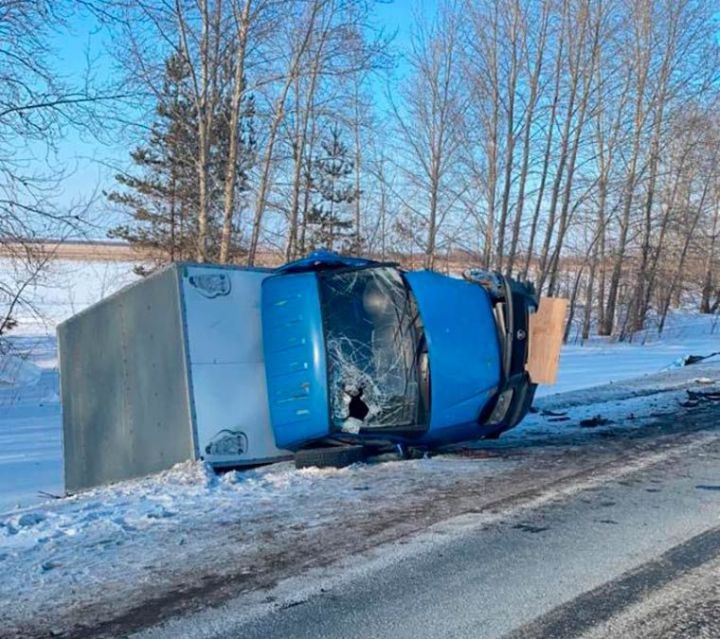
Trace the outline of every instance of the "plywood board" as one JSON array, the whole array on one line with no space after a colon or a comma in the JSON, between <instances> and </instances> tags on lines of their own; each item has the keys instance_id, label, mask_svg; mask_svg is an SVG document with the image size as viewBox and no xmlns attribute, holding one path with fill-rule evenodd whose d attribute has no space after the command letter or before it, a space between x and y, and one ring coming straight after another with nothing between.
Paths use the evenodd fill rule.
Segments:
<instances>
[{"instance_id":1,"label":"plywood board","mask_svg":"<svg viewBox=\"0 0 720 639\"><path fill-rule=\"evenodd\" d=\"M526 368L533 382L539 384L554 384L556 381L563 336L568 300L560 298L541 297L537 313L530 314L529 331L529 350Z\"/></svg>"}]
</instances>

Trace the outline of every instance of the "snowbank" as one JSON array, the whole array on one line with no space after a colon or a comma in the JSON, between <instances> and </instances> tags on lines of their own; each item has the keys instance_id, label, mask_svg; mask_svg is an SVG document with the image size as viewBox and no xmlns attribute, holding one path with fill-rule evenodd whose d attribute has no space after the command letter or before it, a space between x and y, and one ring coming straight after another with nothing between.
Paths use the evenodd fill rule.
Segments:
<instances>
[{"instance_id":1,"label":"snowbank","mask_svg":"<svg viewBox=\"0 0 720 639\"><path fill-rule=\"evenodd\" d=\"M662 335L651 329L635 337L633 343L621 343L609 338L593 337L584 344L567 344L562 351L557 385L552 386L541 386L538 390L539 397L630 379L659 372L678 365L683 357L689 355L706 355L720 350L720 316L701 315L697 313L678 312L670 314L666 327Z\"/></svg>"},{"instance_id":2,"label":"snowbank","mask_svg":"<svg viewBox=\"0 0 720 639\"><path fill-rule=\"evenodd\" d=\"M344 513L367 513L368 518L384 502L399 500L403 503L426 496L428 489L448 488L464 476L493 472L493 462L444 458L366 465L342 469L295 469L291 463L281 463L259 470L218 476L201 463L185 463L155 477L123 483L0 517L0 626L11 635L28 627L47 628L46 621L90 605L106 605L106 616L133 602L137 605L170 583L186 583L201 574L220 575L236 567L243 556L258 554L269 557L283 545L278 541L338 522Z\"/></svg>"}]
</instances>

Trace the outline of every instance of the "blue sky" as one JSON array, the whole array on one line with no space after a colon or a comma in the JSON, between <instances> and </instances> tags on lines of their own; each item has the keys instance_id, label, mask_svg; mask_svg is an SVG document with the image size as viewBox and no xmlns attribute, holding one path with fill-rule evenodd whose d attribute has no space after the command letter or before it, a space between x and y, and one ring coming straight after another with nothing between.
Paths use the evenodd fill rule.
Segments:
<instances>
[{"instance_id":1,"label":"blue sky","mask_svg":"<svg viewBox=\"0 0 720 639\"><path fill-rule=\"evenodd\" d=\"M97 78L102 80L112 73L112 63L107 53L107 36L99 27L93 17L83 12L72 16L65 25L52 35L51 42L53 66L58 77L65 79L70 86L82 85L89 66ZM68 128L58 146L58 155L47 162L58 162L68 173L60 198L61 203L69 206L90 196L100 185L108 183L112 176L101 164L121 153L122 147L112 147L99 141L88 133ZM45 149L39 146L35 154L41 158L45 158Z\"/></svg>"},{"instance_id":2,"label":"blue sky","mask_svg":"<svg viewBox=\"0 0 720 639\"><path fill-rule=\"evenodd\" d=\"M88 135L68 130L58 149L58 157L51 160L65 166L69 173L60 196L60 202L67 206L84 199L100 188L112 188L114 171L107 166L126 166L128 159L129 144L118 142L110 144L100 142ZM92 60L91 67L95 76L100 80L113 73L113 62L108 53L108 34L99 27L93 16L79 12L69 20L67 26L53 35L54 65L59 76L65 77L70 83L81 83L88 68L88 59ZM432 10L437 0L396 0L392 3L381 1L375 3L374 10L377 25L382 26L389 32L396 32L394 43L396 49L401 50L407 45L414 6ZM36 155L41 163L45 150L38 147Z\"/></svg>"}]
</instances>

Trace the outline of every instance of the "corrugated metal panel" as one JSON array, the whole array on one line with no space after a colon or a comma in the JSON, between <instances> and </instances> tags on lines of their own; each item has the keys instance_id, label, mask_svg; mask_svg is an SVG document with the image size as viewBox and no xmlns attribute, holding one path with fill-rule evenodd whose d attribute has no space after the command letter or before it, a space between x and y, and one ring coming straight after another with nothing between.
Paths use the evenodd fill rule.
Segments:
<instances>
[{"instance_id":1,"label":"corrugated metal panel","mask_svg":"<svg viewBox=\"0 0 720 639\"><path fill-rule=\"evenodd\" d=\"M270 277L263 282L262 303L263 340L270 412L277 445L285 448L328 435L330 426L329 417L326 358L317 278L314 272Z\"/></svg>"},{"instance_id":2,"label":"corrugated metal panel","mask_svg":"<svg viewBox=\"0 0 720 639\"><path fill-rule=\"evenodd\" d=\"M156 472L195 456L183 340L177 269L172 267L127 288L60 325L58 331L60 357L66 489L70 491Z\"/></svg>"}]
</instances>

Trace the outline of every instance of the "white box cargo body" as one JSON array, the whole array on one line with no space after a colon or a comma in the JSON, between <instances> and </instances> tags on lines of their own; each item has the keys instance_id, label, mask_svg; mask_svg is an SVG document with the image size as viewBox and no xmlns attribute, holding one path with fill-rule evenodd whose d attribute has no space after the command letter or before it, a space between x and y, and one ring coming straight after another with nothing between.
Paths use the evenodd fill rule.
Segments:
<instances>
[{"instance_id":1,"label":"white box cargo body","mask_svg":"<svg viewBox=\"0 0 720 639\"><path fill-rule=\"evenodd\" d=\"M261 310L261 283L271 273L267 270L177 263L131 285L59 325L58 338L60 362L66 490L71 491L156 472L188 459L205 460L217 467L251 465L276 460L289 454L276 448L269 419L262 341Z\"/></svg>"}]
</instances>

